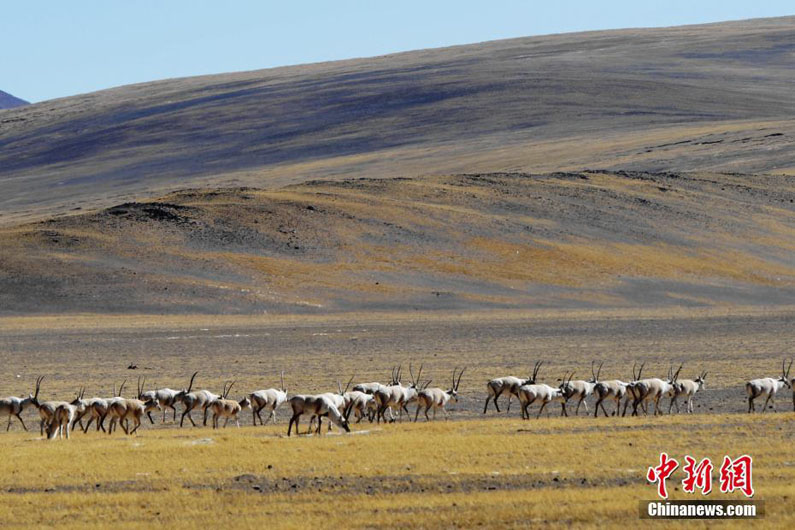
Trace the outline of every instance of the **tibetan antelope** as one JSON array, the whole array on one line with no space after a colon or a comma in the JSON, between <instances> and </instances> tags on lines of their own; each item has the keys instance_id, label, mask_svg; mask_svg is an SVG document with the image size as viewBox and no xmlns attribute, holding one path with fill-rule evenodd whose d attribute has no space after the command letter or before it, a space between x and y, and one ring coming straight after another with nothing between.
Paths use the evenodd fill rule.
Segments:
<instances>
[{"instance_id":1,"label":"tibetan antelope","mask_svg":"<svg viewBox=\"0 0 795 530\"><path fill-rule=\"evenodd\" d=\"M187 416L193 426L197 427L191 415L192 411L198 408L206 410L207 404L207 396L204 391L194 392L191 391L195 378L199 371L195 371L191 377L188 388L178 393L175 401L183 403L184 408L180 422L180 427L183 426L185 417Z\"/></svg>"},{"instance_id":2,"label":"tibetan antelope","mask_svg":"<svg viewBox=\"0 0 795 530\"><path fill-rule=\"evenodd\" d=\"M512 397L516 396L518 399L518 390L521 386L536 383L537 374L542 362L538 361L534 364L533 375L525 379L512 376L502 377L493 379L487 383L487 390L488 394L483 410L484 415L487 411L489 400L493 401L494 406L499 414L500 411L497 399L504 393L508 392L508 400L506 412L509 412Z\"/></svg>"},{"instance_id":3,"label":"tibetan antelope","mask_svg":"<svg viewBox=\"0 0 795 530\"><path fill-rule=\"evenodd\" d=\"M786 361L782 360L782 375L778 378L764 378L751 380L745 384L749 404L748 413L755 412L754 400L757 398L767 397L762 412L765 412L768 402L772 401L774 413L776 410L774 396L786 386L791 388L792 385L789 379L789 375L793 362L791 361L785 370Z\"/></svg>"},{"instance_id":4,"label":"tibetan antelope","mask_svg":"<svg viewBox=\"0 0 795 530\"><path fill-rule=\"evenodd\" d=\"M351 432L347 422L335 405L326 395L296 395L288 400L292 409L293 413L288 426L288 437L291 435L292 427L295 423L296 433L299 434L299 422L301 415L306 414L319 417L317 433L321 433L321 417L328 416L333 423L347 432Z\"/></svg>"},{"instance_id":5,"label":"tibetan antelope","mask_svg":"<svg viewBox=\"0 0 795 530\"><path fill-rule=\"evenodd\" d=\"M598 370L594 370L595 362L592 361L591 372L592 370L592 377L589 381L581 380L571 381L571 376L563 391L567 401L570 399L578 399L575 415L578 415L580 405L585 404L586 416L589 412L588 405L586 399L593 394L601 369L603 363L600 363Z\"/></svg>"},{"instance_id":6,"label":"tibetan antelope","mask_svg":"<svg viewBox=\"0 0 795 530\"><path fill-rule=\"evenodd\" d=\"M35 393L30 394L25 398L13 396L0 399L0 414L8 414L8 419L7 432L11 427L12 417L16 417L22 425L24 430L28 430L21 416L25 409L32 406L38 408L39 404L38 397L41 382L45 376L39 376L36 381Z\"/></svg>"},{"instance_id":7,"label":"tibetan antelope","mask_svg":"<svg viewBox=\"0 0 795 530\"><path fill-rule=\"evenodd\" d=\"M537 384L524 385L519 388L519 399L521 407L522 419L529 419L529 406L538 401L542 402L536 418L538 419L546 406L546 405L553 401L561 401L562 409L561 415L568 415L565 406L566 399L564 390L568 389L567 384L566 373L559 388L555 388L545 384ZM571 377L573 377L573 371Z\"/></svg>"},{"instance_id":8,"label":"tibetan antelope","mask_svg":"<svg viewBox=\"0 0 795 530\"><path fill-rule=\"evenodd\" d=\"M278 389L273 388L264 390L255 391L248 396L251 404L253 420L253 424L257 426L257 419L259 419L261 425L265 425L261 417L261 410L269 410L270 413L267 421L271 421L276 424L276 409L287 401L287 390L284 384L283 371L281 373L281 387Z\"/></svg>"},{"instance_id":9,"label":"tibetan antelope","mask_svg":"<svg viewBox=\"0 0 795 530\"><path fill-rule=\"evenodd\" d=\"M637 415L637 405L639 404L644 413L647 414L647 407L645 401L640 400L643 395L639 383L641 382L642 372L645 366L645 362L641 363L640 368L636 374L637 362L633 363L632 378L627 384L623 410L621 416L625 416L629 404L632 403L633 407L632 415Z\"/></svg>"},{"instance_id":10,"label":"tibetan antelope","mask_svg":"<svg viewBox=\"0 0 795 530\"><path fill-rule=\"evenodd\" d=\"M78 407L70 403L62 403L54 410L50 423L47 428L47 438L51 440L57 437L63 438L65 432L67 441L70 437L70 433L78 413Z\"/></svg>"},{"instance_id":11,"label":"tibetan antelope","mask_svg":"<svg viewBox=\"0 0 795 530\"><path fill-rule=\"evenodd\" d=\"M394 410L398 410L398 418L402 417L404 411L408 414L406 407L408 403L416 398L416 388L417 382L413 379L411 385L407 386L401 384L402 372L402 368L399 366L392 369L392 384L388 386L378 389L374 394L378 406L377 417L377 421L386 420L385 414L388 409L390 412L390 421L394 421Z\"/></svg>"},{"instance_id":12,"label":"tibetan antelope","mask_svg":"<svg viewBox=\"0 0 795 530\"><path fill-rule=\"evenodd\" d=\"M235 382L234 380L227 388L225 383L223 392L220 398L212 402L210 406L213 414L212 419L212 424L214 429L218 429L218 419L221 417L225 418L224 429L226 427L230 418L234 418L238 428L240 427L238 415L242 410L252 406L248 397L245 397L239 402L232 399L228 399L228 395Z\"/></svg>"},{"instance_id":13,"label":"tibetan antelope","mask_svg":"<svg viewBox=\"0 0 795 530\"><path fill-rule=\"evenodd\" d=\"M681 371L682 364L674 374L672 364L668 372L668 379L664 380L657 378L649 378L636 381L633 387L635 392L635 400L633 404L633 411L632 415L637 415L637 407L647 402L654 403L654 415L662 415L660 408L660 402L663 397L672 395L674 391L674 386ZM644 413L648 412L644 408Z\"/></svg>"},{"instance_id":14,"label":"tibetan antelope","mask_svg":"<svg viewBox=\"0 0 795 530\"><path fill-rule=\"evenodd\" d=\"M441 409L445 415L445 419L449 419L449 415L446 406L449 402L457 403L458 399L458 390L462 376L466 368L465 366L457 375L457 368L454 368L452 378L452 385L447 391L440 388L427 388L431 381L429 380L418 393L417 400L417 407L414 421L417 421L420 410L422 408L427 422L431 420L428 415L428 410L433 409L433 418L435 419L437 409Z\"/></svg>"},{"instance_id":15,"label":"tibetan antelope","mask_svg":"<svg viewBox=\"0 0 795 530\"><path fill-rule=\"evenodd\" d=\"M359 423L363 417L372 418L377 411L377 407L374 396L357 390L346 392L347 406L344 415L348 421L352 412L357 419L356 423Z\"/></svg>"},{"instance_id":16,"label":"tibetan antelope","mask_svg":"<svg viewBox=\"0 0 795 530\"><path fill-rule=\"evenodd\" d=\"M347 420L346 412L348 411L348 406L350 402L350 398L348 390L352 381L355 377L355 375L351 377L344 390L343 390L340 380L337 381L338 387L338 393L324 393L320 395L326 396L330 399ZM311 429L316 417L312 416L310 419L309 428ZM329 423L328 430L330 431L332 427L332 423Z\"/></svg>"},{"instance_id":17,"label":"tibetan antelope","mask_svg":"<svg viewBox=\"0 0 795 530\"><path fill-rule=\"evenodd\" d=\"M684 396L684 402L687 413L693 413L693 399L696 393L704 388L707 372L703 371L695 380L685 379L677 380L674 384L673 394L669 406L669 415L673 406L676 406L677 413L679 413L679 405L677 400L680 396Z\"/></svg>"},{"instance_id":18,"label":"tibetan antelope","mask_svg":"<svg viewBox=\"0 0 795 530\"><path fill-rule=\"evenodd\" d=\"M111 418L107 433L111 435L117 423L121 425L126 435L132 435L137 431L141 424L141 418L146 416L147 411L160 409L158 402L154 399L150 399L146 402L136 398L131 399L118 397L113 399L109 402L108 414ZM143 392L143 387L139 377L137 395L141 396ZM131 429L131 421L133 425Z\"/></svg>"},{"instance_id":19,"label":"tibetan antelope","mask_svg":"<svg viewBox=\"0 0 795 530\"><path fill-rule=\"evenodd\" d=\"M598 417L598 412L600 405L605 417L609 416L604 406L604 400L613 400L616 404L616 408L612 415L618 416L621 402L627 395L627 391L628 383L618 380L611 380L601 381L597 380L594 386L594 393L597 399L595 405L594 417Z\"/></svg>"}]
</instances>

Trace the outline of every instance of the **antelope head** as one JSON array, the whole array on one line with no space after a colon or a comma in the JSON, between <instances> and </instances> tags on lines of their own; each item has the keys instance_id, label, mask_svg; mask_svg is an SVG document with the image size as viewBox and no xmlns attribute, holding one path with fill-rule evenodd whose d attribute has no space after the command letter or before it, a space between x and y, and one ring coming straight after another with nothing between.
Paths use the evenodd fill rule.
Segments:
<instances>
[{"instance_id":1,"label":"antelope head","mask_svg":"<svg viewBox=\"0 0 795 530\"><path fill-rule=\"evenodd\" d=\"M590 381L588 382L591 383L596 384L599 380L600 375L603 364L601 361L597 370L594 370L595 362L596 361L592 361L591 372L592 370L592 377Z\"/></svg>"},{"instance_id":2,"label":"antelope head","mask_svg":"<svg viewBox=\"0 0 795 530\"><path fill-rule=\"evenodd\" d=\"M413 374L412 365L410 362L409 368L411 380L411 388L415 389L419 388L420 384L421 374L423 368L423 364L421 364L416 378Z\"/></svg>"},{"instance_id":3,"label":"antelope head","mask_svg":"<svg viewBox=\"0 0 795 530\"><path fill-rule=\"evenodd\" d=\"M791 383L789 379L790 370L793 364L793 360L790 361L789 365L785 367L786 360L782 360L782 375L780 379L788 388L792 388Z\"/></svg>"},{"instance_id":4,"label":"antelope head","mask_svg":"<svg viewBox=\"0 0 795 530\"><path fill-rule=\"evenodd\" d=\"M193 373L190 379L189 386L176 394L175 400L180 401L188 394L191 392L192 388L195 378L199 371Z\"/></svg>"},{"instance_id":5,"label":"antelope head","mask_svg":"<svg viewBox=\"0 0 795 530\"><path fill-rule=\"evenodd\" d=\"M228 395L231 390L232 386L234 385L236 381L232 381L227 387L227 383L224 384L223 390L221 395L222 399L227 399Z\"/></svg>"},{"instance_id":6,"label":"antelope head","mask_svg":"<svg viewBox=\"0 0 795 530\"><path fill-rule=\"evenodd\" d=\"M455 404L458 400L458 389L460 384L461 378L466 368L465 366L458 374L457 380L456 377L457 368L454 368L453 372L452 383L452 387L446 392L450 396L450 400Z\"/></svg>"},{"instance_id":7,"label":"antelope head","mask_svg":"<svg viewBox=\"0 0 795 530\"><path fill-rule=\"evenodd\" d=\"M344 396L345 393L347 393L350 386L355 377L355 373L350 379L346 385L344 391L341 385L341 383L338 379L338 385L339 395Z\"/></svg>"},{"instance_id":8,"label":"antelope head","mask_svg":"<svg viewBox=\"0 0 795 530\"><path fill-rule=\"evenodd\" d=\"M570 384L574 374L573 370L567 379L568 372L565 373L561 381L559 388L563 397L567 399L571 397L575 392L574 386Z\"/></svg>"},{"instance_id":9,"label":"antelope head","mask_svg":"<svg viewBox=\"0 0 795 530\"><path fill-rule=\"evenodd\" d=\"M536 384L538 372L539 372L540 366L544 363L541 361L536 361L533 369L532 374L528 379L523 382L523 384L527 385L528 384Z\"/></svg>"},{"instance_id":10,"label":"antelope head","mask_svg":"<svg viewBox=\"0 0 795 530\"><path fill-rule=\"evenodd\" d=\"M708 372L704 371L694 380L698 385L699 390L705 387L705 380L707 373Z\"/></svg>"},{"instance_id":11,"label":"antelope head","mask_svg":"<svg viewBox=\"0 0 795 530\"><path fill-rule=\"evenodd\" d=\"M35 392L34 394L29 394L28 398L33 405L37 407L39 406L38 396L40 391L41 382L42 382L45 376L39 376L36 381Z\"/></svg>"}]
</instances>

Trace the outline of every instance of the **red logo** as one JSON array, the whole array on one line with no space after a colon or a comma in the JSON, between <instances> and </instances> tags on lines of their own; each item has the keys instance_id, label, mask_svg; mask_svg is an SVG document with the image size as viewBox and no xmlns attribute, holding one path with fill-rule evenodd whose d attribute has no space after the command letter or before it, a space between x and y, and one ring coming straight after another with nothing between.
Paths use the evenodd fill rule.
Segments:
<instances>
[{"instance_id":1,"label":"red logo","mask_svg":"<svg viewBox=\"0 0 795 530\"><path fill-rule=\"evenodd\" d=\"M669 459L667 453L660 453L660 465L656 467L649 467L647 474L647 480L652 483L657 482L658 484L658 494L662 499L667 499L668 495L665 480L678 468L679 464L675 459Z\"/></svg>"},{"instance_id":2,"label":"red logo","mask_svg":"<svg viewBox=\"0 0 795 530\"><path fill-rule=\"evenodd\" d=\"M729 456L725 456L719 471L720 489L721 493L731 493L737 490L741 491L746 497L753 497L754 493L752 478L752 457L744 455L732 460ZM698 488L704 496L712 492L712 473L714 466L709 458L704 458L699 462L692 456L686 455L683 469L685 476L682 482L684 492L694 494ZM679 466L679 462L663 452L660 456L660 462L658 466L648 468L646 478L651 483L657 483L658 495L664 499L668 498L666 481Z\"/></svg>"},{"instance_id":3,"label":"red logo","mask_svg":"<svg viewBox=\"0 0 795 530\"><path fill-rule=\"evenodd\" d=\"M682 481L683 489L686 493L695 493L696 488L700 489L703 495L708 495L712 490L712 474L713 466L709 458L705 458L697 464L695 459L688 455L685 458L686 463L683 469L686 474L686 478Z\"/></svg>"},{"instance_id":4,"label":"red logo","mask_svg":"<svg viewBox=\"0 0 795 530\"><path fill-rule=\"evenodd\" d=\"M724 493L730 493L736 490L741 490L746 497L752 497L754 493L752 481L752 456L744 455L732 460L729 456L725 456L720 469L720 491Z\"/></svg>"}]
</instances>

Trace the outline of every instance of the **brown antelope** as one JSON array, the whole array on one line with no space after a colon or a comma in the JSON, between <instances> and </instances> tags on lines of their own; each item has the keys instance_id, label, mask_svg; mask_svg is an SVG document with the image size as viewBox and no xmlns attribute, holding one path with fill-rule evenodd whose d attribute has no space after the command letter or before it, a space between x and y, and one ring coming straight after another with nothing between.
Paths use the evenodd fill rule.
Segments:
<instances>
[{"instance_id":1,"label":"brown antelope","mask_svg":"<svg viewBox=\"0 0 795 530\"><path fill-rule=\"evenodd\" d=\"M111 419L107 433L111 435L118 422L122 427L126 435L131 435L136 433L141 424L141 418L145 416L148 411L153 410L159 410L160 406L155 399L151 399L145 402L136 398L131 399L119 397L110 400L108 413L111 417ZM137 395L142 395L143 391L143 387L139 378ZM131 420L133 424L132 429L130 425Z\"/></svg>"},{"instance_id":2,"label":"brown antelope","mask_svg":"<svg viewBox=\"0 0 795 530\"><path fill-rule=\"evenodd\" d=\"M762 412L764 413L769 402L773 401L773 410L776 411L774 396L785 387L793 388L788 376L793 363L792 360L785 369L786 360L782 360L782 375L778 378L764 378L752 380L746 383L746 388L749 406L748 411L750 413L755 411L754 401L756 398L767 397Z\"/></svg>"},{"instance_id":3,"label":"brown antelope","mask_svg":"<svg viewBox=\"0 0 795 530\"><path fill-rule=\"evenodd\" d=\"M287 390L284 384L283 371L281 373L281 387L278 389L273 388L264 390L255 391L248 396L251 403L253 422L256 426L258 418L261 425L265 424L262 419L260 414L262 410L269 410L270 414L267 420L276 423L276 409L286 402L287 398Z\"/></svg>"},{"instance_id":4,"label":"brown antelope","mask_svg":"<svg viewBox=\"0 0 795 530\"><path fill-rule=\"evenodd\" d=\"M30 394L25 398L13 396L0 399L0 414L8 414L8 420L7 431L10 429L12 417L16 417L22 425L24 430L28 430L20 414L27 408L32 407L39 408L38 396L41 382L45 376L39 376L36 381L35 394Z\"/></svg>"},{"instance_id":5,"label":"brown antelope","mask_svg":"<svg viewBox=\"0 0 795 530\"><path fill-rule=\"evenodd\" d=\"M504 393L508 392L508 401L506 411L507 414L510 409L511 400L515 395L518 399L518 388L524 385L536 383L537 374L542 362L538 361L534 364L533 375L526 379L510 376L497 378L493 379L487 383L487 389L488 395L484 407L484 415L487 411L489 400L492 400L497 412L501 412L498 405L498 398Z\"/></svg>"},{"instance_id":6,"label":"brown antelope","mask_svg":"<svg viewBox=\"0 0 795 530\"><path fill-rule=\"evenodd\" d=\"M61 403L54 411L50 422L47 428L47 436L50 440L55 439L58 435L62 440L65 430L66 440L70 439L70 433L78 413L78 407L70 403Z\"/></svg>"},{"instance_id":7,"label":"brown antelope","mask_svg":"<svg viewBox=\"0 0 795 530\"><path fill-rule=\"evenodd\" d=\"M235 382L233 381L228 387L224 384L224 389L220 398L212 402L210 406L213 413L212 420L213 429L218 429L218 419L221 417L225 418L224 429L226 427L230 418L234 418L238 428L240 427L238 415L242 410L252 406L248 397L245 397L239 402L232 399L228 399L228 395Z\"/></svg>"},{"instance_id":8,"label":"brown antelope","mask_svg":"<svg viewBox=\"0 0 795 530\"><path fill-rule=\"evenodd\" d=\"M317 430L318 435L321 431L321 423L320 419L324 416L328 416L331 421L339 427L350 433L350 431L347 421L342 415L332 400L325 395L296 395L288 400L290 404L293 414L290 420L288 428L288 437L291 435L292 427L295 423L296 433L299 433L299 423L300 417L304 414L308 414L319 418ZM311 432L311 428L308 432L307 433Z\"/></svg>"},{"instance_id":9,"label":"brown antelope","mask_svg":"<svg viewBox=\"0 0 795 530\"><path fill-rule=\"evenodd\" d=\"M182 427L186 416L187 416L193 426L197 427L191 415L191 413L194 409L199 408L204 397L191 391L195 378L199 371L195 371L191 376L189 384L187 388L179 392L175 398L175 402L179 402L183 404L184 409L180 421L180 427Z\"/></svg>"},{"instance_id":10,"label":"brown antelope","mask_svg":"<svg viewBox=\"0 0 795 530\"><path fill-rule=\"evenodd\" d=\"M417 408L415 414L415 422L417 421L420 410L422 407L427 422L431 420L428 415L428 410L433 409L433 418L435 419L437 409L441 409L445 415L446 420L449 416L446 406L449 402L457 403L458 399L458 390L462 376L466 368L465 366L456 377L457 368L454 368L452 378L452 385L447 391L437 387L433 388L427 388L431 381L428 381L418 393L417 400Z\"/></svg>"},{"instance_id":11,"label":"brown antelope","mask_svg":"<svg viewBox=\"0 0 795 530\"><path fill-rule=\"evenodd\" d=\"M669 415L674 405L678 414L680 412L677 400L681 395L685 398L686 413L694 413L693 404L693 398L695 394L704 388L707 372L703 371L695 380L686 379L678 380L674 383L674 387L669 406Z\"/></svg>"}]
</instances>

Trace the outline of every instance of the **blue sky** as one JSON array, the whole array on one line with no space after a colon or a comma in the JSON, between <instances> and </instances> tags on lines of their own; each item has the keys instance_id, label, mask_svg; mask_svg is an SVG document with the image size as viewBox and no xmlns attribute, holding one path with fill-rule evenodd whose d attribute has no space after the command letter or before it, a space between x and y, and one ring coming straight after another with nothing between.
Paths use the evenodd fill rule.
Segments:
<instances>
[{"instance_id":1,"label":"blue sky","mask_svg":"<svg viewBox=\"0 0 795 530\"><path fill-rule=\"evenodd\" d=\"M17 0L0 6L0 89L33 102L132 83L173 77L256 69L284 65L368 56L401 51L531 35L614 28L665 26L795 14L794 5L784 1L652 1L532 1L404 0L397 2L331 0L298 2L171 0L92 0L62 1Z\"/></svg>"}]
</instances>

